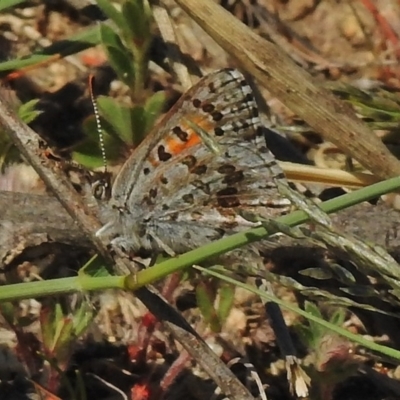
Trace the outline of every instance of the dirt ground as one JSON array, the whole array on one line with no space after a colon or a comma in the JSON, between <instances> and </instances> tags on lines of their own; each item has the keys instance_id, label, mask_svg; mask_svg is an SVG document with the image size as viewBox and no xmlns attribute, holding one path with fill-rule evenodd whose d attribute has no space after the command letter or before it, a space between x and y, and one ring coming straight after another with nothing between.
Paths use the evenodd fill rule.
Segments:
<instances>
[{"instance_id":1,"label":"dirt ground","mask_svg":"<svg viewBox=\"0 0 400 400\"><path fill-rule=\"evenodd\" d=\"M400 86L398 60L400 56L400 2L392 0L358 1L308 0L229 0L218 2L260 35L272 41L312 76L319 85L350 84L363 91L382 87L396 93ZM90 306L87 311L96 321L68 350L71 354L67 365L61 365L75 390L84 387L87 398L106 399L201 399L222 398L203 371L181 349L160 324L152 321L144 306L134 297L125 293L108 292L94 296L70 296L60 300L63 307L73 314L87 299ZM72 149L84 139L83 122L93 115L88 86L88 75L96 74L99 94L108 94L127 104L131 101L123 84L117 80L100 45L12 76L16 71L0 72L7 89L0 94L23 103L40 98L46 113L29 124L48 144L55 159L68 158ZM197 331L226 363L238 356L251 363L259 375L269 400L283 400L297 398L289 390L285 368L274 333L259 299L238 288L233 307L217 334L205 323L196 303L195 288L199 287L199 277L190 275L183 277L170 277L158 287L170 291L168 300L177 307ZM367 400L400 399L400 373L397 362L355 347L350 343L328 335L320 346L326 345L335 365L329 370L322 360L316 361L317 347L306 345L294 327L301 319L293 313L285 312L284 316L305 369L312 378L309 399L334 400ZM0 322L0 399L73 399L69 386L56 380L33 354L41 343L38 316L41 307L49 307L52 299L26 301L13 305L15 316L30 323L11 329L9 315ZM84 2L77 7L74 1L30 1L0 13L0 60L4 62L34 53L96 24L95 18L83 11ZM269 107L269 126L284 132L285 144L276 144L280 157L290 161L345 168L347 160L342 151L336 151L283 104L271 96L266 87L259 87ZM86 248L53 250L17 260L14 272L4 271L2 282L9 283L74 275L93 253ZM181 47L205 74L226 66L235 67L235 62L172 1L167 1ZM398 350L400 344L397 333L400 327L396 318L348 308L343 327ZM154 24L154 40L150 53L149 77L143 92L147 95L163 89L166 93L165 112L177 100L183 88L164 67L165 46ZM22 166L6 169L2 164L3 174L0 178L0 190L44 194L46 190L38 178ZM319 265L323 256L295 251L292 268L297 271ZM288 265L287 253L268 254L268 260L279 273ZM304 298L276 285L276 296L303 305ZM256 398L259 390L246 367L234 372L247 383ZM371 301L372 306L397 314L399 307ZM167 381L172 365L180 371L173 383ZM333 308L320 305L322 315L330 317ZM312 192L327 193L322 185L313 185ZM203 283L209 291L217 290L212 280ZM323 289L337 293L329 280ZM319 365L317 373L306 364ZM316 286L304 277L304 285ZM27 370L35 373L27 379ZM31 382L37 382L35 394ZM377 134L384 135L383 130L376 130ZM395 133L392 145L397 145Z\"/></svg>"}]
</instances>

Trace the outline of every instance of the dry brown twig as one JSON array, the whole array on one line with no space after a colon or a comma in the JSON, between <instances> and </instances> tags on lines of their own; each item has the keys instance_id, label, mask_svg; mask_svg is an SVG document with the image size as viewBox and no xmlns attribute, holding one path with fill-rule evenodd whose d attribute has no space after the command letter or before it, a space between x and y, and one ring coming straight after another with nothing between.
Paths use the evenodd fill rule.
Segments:
<instances>
[{"instance_id":1,"label":"dry brown twig","mask_svg":"<svg viewBox=\"0 0 400 400\"><path fill-rule=\"evenodd\" d=\"M192 80L187 67L183 62L180 51L178 50L179 46L174 27L169 16L166 8L156 5L152 7L154 18L160 31L162 37L167 46L168 58L172 68L185 91L188 90L194 83Z\"/></svg>"},{"instance_id":2,"label":"dry brown twig","mask_svg":"<svg viewBox=\"0 0 400 400\"><path fill-rule=\"evenodd\" d=\"M227 11L211 0L176 0L177 4L211 36L253 76L284 104L308 123L316 131L322 134L324 138L332 142L380 178L385 179L400 175L400 162L391 154L377 137L357 117L349 105L335 98L331 93L314 85L310 76L300 68L278 48L273 44L263 39L234 17Z\"/></svg>"}]
</instances>

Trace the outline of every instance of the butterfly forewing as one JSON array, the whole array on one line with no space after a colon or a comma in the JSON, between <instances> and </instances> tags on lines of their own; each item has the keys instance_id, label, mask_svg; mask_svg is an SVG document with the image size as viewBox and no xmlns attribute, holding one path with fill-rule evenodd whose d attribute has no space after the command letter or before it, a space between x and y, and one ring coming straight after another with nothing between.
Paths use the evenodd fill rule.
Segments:
<instances>
[{"instance_id":1,"label":"butterfly forewing","mask_svg":"<svg viewBox=\"0 0 400 400\"><path fill-rule=\"evenodd\" d=\"M225 69L206 76L187 92L137 149L123 167L113 187L113 202L116 211L108 226L118 236L133 249L140 247L157 250L170 249L177 254L251 225L238 215L241 210L252 211L269 217L281 212L282 201L275 184L276 179L285 179L282 171L267 148L260 124L257 108L251 88L238 70Z\"/></svg>"}]
</instances>

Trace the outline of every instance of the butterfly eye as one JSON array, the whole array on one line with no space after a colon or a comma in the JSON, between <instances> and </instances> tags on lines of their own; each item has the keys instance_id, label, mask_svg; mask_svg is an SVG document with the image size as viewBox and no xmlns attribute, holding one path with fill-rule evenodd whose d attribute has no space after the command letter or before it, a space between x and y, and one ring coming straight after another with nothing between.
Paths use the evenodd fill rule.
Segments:
<instances>
[{"instance_id":1,"label":"butterfly eye","mask_svg":"<svg viewBox=\"0 0 400 400\"><path fill-rule=\"evenodd\" d=\"M102 201L109 200L111 197L111 187L110 180L106 178L102 178L92 183L92 191L93 195L97 200Z\"/></svg>"}]
</instances>

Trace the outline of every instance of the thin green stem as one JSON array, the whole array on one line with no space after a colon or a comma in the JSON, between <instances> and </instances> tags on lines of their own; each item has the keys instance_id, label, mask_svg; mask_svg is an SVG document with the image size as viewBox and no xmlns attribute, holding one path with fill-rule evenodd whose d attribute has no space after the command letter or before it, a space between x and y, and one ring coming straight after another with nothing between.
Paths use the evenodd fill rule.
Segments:
<instances>
[{"instance_id":1,"label":"thin green stem","mask_svg":"<svg viewBox=\"0 0 400 400\"><path fill-rule=\"evenodd\" d=\"M142 47L138 47L132 46L133 58L134 65L135 77L133 85L133 97L135 101L140 98L143 92L146 79L147 64L146 49Z\"/></svg>"},{"instance_id":2,"label":"thin green stem","mask_svg":"<svg viewBox=\"0 0 400 400\"><path fill-rule=\"evenodd\" d=\"M120 276L92 277L83 275L76 277L8 285L0 287L0 301L11 301L25 298L40 297L57 294L66 294L72 292L102 290L114 288L133 290L161 279L170 274L195 264L199 264L207 258L214 257L239 247L261 239L265 239L268 235L268 231L263 227L258 227L231 236L206 245L181 255L175 257L139 272L135 276L131 275L126 277ZM325 202L320 205L321 209L329 214L359 203L382 195L386 193L395 191L400 188L400 177L387 180ZM302 211L296 211L288 215L277 218L277 222L293 227L307 221L309 217Z\"/></svg>"},{"instance_id":3,"label":"thin green stem","mask_svg":"<svg viewBox=\"0 0 400 400\"><path fill-rule=\"evenodd\" d=\"M91 277L83 274L83 276L72 277L68 278L54 279L42 281L23 283L1 286L0 291L0 302L12 301L29 298L34 298L53 295L73 293L81 291L85 292L115 288L125 289L125 277L121 276Z\"/></svg>"},{"instance_id":4,"label":"thin green stem","mask_svg":"<svg viewBox=\"0 0 400 400\"><path fill-rule=\"evenodd\" d=\"M154 266L141 271L134 277L127 277L127 282L128 288L132 290L160 279L184 268L195 264L199 264L206 259L211 257L215 257L242 246L268 237L269 233L265 227L260 226L249 230L232 235L170 259ZM328 214L333 213L360 203L380 196L385 193L396 191L400 188L400 178L393 178L341 196L327 201L320 204L320 208ZM305 223L308 219L307 213L299 210L276 219L277 222L292 227Z\"/></svg>"},{"instance_id":5,"label":"thin green stem","mask_svg":"<svg viewBox=\"0 0 400 400\"><path fill-rule=\"evenodd\" d=\"M350 340L372 350L396 359L400 361L400 351L376 343L370 340L366 339L361 335L354 334L349 331L322 319L295 306L272 295L267 292L258 289L250 285L242 283L241 282L240 287L248 290L253 293L258 295L266 300L271 301L286 309L306 318L311 321L315 322L324 327L342 336L346 337ZM235 280L230 277L210 269L199 267L195 267L205 273L232 284L238 284Z\"/></svg>"}]
</instances>

